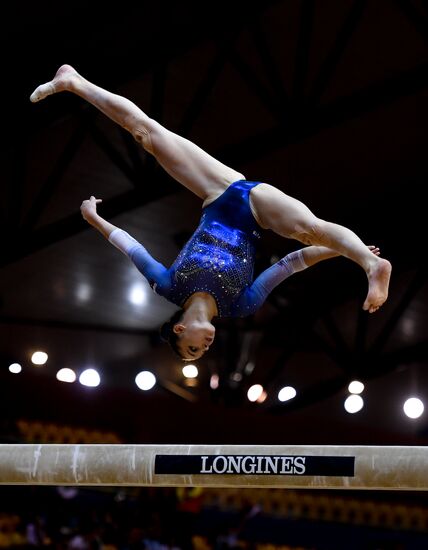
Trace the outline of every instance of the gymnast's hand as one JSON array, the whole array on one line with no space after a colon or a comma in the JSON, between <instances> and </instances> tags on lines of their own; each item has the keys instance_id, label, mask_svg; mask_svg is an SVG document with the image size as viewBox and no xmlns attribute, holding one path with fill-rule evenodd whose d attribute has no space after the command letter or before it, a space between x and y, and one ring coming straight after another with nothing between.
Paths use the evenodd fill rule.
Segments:
<instances>
[{"instance_id":1,"label":"gymnast's hand","mask_svg":"<svg viewBox=\"0 0 428 550\"><path fill-rule=\"evenodd\" d=\"M91 223L96 216L97 212L97 204L103 201L101 199L97 199L93 196L91 196L90 199L83 201L80 208L82 216L88 223Z\"/></svg>"}]
</instances>

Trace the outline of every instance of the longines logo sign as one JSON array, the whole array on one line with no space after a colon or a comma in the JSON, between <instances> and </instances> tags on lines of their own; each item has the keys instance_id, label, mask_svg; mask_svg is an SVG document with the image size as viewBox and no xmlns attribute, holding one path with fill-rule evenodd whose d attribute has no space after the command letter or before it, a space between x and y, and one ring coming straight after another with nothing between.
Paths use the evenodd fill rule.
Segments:
<instances>
[{"instance_id":1,"label":"longines logo sign","mask_svg":"<svg viewBox=\"0 0 428 550\"><path fill-rule=\"evenodd\" d=\"M155 462L155 474L180 474L187 475L192 474L215 475L288 475L299 476L303 475L314 476L339 476L354 477L355 457L321 456L302 456L264 455L156 455Z\"/></svg>"}]
</instances>

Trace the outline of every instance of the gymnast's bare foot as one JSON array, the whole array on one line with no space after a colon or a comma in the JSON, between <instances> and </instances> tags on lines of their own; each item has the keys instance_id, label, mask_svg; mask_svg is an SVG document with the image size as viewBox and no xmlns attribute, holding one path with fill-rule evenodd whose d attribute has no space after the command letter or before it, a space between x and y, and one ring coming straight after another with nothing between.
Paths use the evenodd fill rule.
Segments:
<instances>
[{"instance_id":1,"label":"gymnast's bare foot","mask_svg":"<svg viewBox=\"0 0 428 550\"><path fill-rule=\"evenodd\" d=\"M378 310L386 300L388 296L388 289L392 267L389 261L382 258L378 258L369 269L367 273L369 284L369 288L367 297L363 305L363 309L372 313Z\"/></svg>"},{"instance_id":2,"label":"gymnast's bare foot","mask_svg":"<svg viewBox=\"0 0 428 550\"><path fill-rule=\"evenodd\" d=\"M38 86L30 96L30 101L34 103L42 100L49 95L63 91L68 90L72 87L72 83L75 78L79 76L75 69L69 65L62 65L58 70L53 80L47 83Z\"/></svg>"}]
</instances>

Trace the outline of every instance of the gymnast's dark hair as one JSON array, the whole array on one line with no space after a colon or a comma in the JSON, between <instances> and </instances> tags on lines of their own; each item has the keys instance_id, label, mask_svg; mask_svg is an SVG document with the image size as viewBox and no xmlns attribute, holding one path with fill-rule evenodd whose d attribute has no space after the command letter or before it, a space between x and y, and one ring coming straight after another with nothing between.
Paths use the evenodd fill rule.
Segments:
<instances>
[{"instance_id":1,"label":"gymnast's dark hair","mask_svg":"<svg viewBox=\"0 0 428 550\"><path fill-rule=\"evenodd\" d=\"M181 320L184 310L180 309L175 312L168 321L163 324L160 328L160 335L161 339L169 344L172 349L181 359L186 359L182 356L178 346L178 335L173 330L174 325Z\"/></svg>"}]
</instances>

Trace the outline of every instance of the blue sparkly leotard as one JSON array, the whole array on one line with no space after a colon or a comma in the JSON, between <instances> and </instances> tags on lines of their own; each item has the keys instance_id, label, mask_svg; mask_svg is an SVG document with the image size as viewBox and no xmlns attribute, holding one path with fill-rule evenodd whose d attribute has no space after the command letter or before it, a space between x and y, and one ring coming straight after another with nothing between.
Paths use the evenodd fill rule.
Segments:
<instances>
[{"instance_id":1,"label":"blue sparkly leotard","mask_svg":"<svg viewBox=\"0 0 428 550\"><path fill-rule=\"evenodd\" d=\"M190 296L197 292L207 292L215 299L219 317L242 317L253 313L260 307L274 287L291 274L306 267L300 250L290 254L260 274L255 281L253 280L256 245L260 238L260 228L251 211L249 199L251 189L260 183L244 180L240 180L233 183L215 200L204 208L198 227L182 249L169 269L152 258L145 248L126 233L119 229L114 230L108 240L128 255L156 292L171 302L182 307Z\"/></svg>"}]
</instances>

